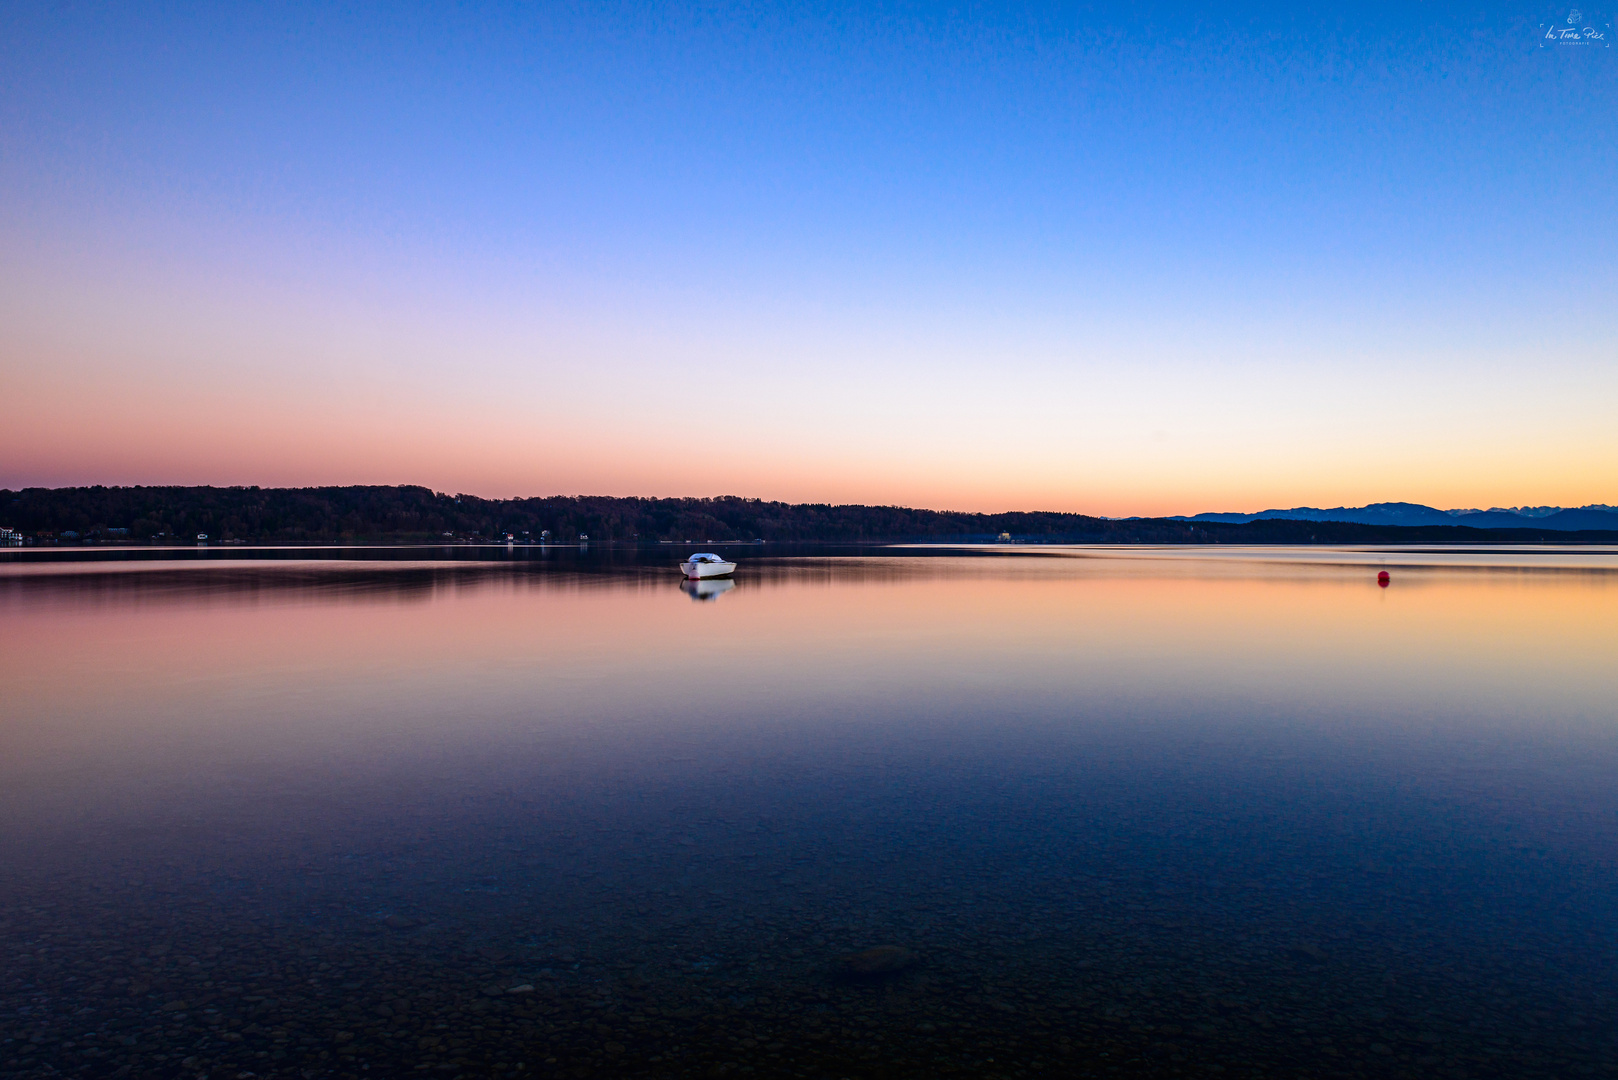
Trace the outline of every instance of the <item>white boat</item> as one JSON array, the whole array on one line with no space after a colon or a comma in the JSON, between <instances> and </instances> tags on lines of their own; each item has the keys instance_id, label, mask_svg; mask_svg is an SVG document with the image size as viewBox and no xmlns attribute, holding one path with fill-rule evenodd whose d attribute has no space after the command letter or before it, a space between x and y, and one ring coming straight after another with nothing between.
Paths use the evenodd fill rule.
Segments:
<instances>
[{"instance_id":1,"label":"white boat","mask_svg":"<svg viewBox=\"0 0 1618 1080\"><path fill-rule=\"evenodd\" d=\"M679 566L686 578L694 580L729 576L736 568L736 564L722 559L717 555L709 553L698 553L691 556Z\"/></svg>"}]
</instances>

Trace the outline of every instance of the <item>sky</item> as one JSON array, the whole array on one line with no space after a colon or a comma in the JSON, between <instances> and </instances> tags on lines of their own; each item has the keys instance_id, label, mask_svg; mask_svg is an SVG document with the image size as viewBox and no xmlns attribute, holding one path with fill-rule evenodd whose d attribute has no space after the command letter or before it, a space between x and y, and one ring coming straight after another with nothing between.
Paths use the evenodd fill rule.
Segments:
<instances>
[{"instance_id":1,"label":"sky","mask_svg":"<svg viewBox=\"0 0 1618 1080\"><path fill-rule=\"evenodd\" d=\"M563 494L720 495L977 510L1043 509L1121 516L1406 500L1449 507L1618 503L1618 49L1541 45L1541 24L1566 23L1563 6L991 4L43 4L14 0L0 19L0 485L412 483L492 497ZM1605 27L1613 13L1586 5L1580 22Z\"/></svg>"}]
</instances>

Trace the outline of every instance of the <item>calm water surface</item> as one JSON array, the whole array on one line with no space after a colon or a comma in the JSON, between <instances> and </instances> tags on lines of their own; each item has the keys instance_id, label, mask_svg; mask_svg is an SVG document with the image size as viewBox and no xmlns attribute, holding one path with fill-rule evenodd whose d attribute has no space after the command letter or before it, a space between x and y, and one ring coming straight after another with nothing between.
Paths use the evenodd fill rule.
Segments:
<instances>
[{"instance_id":1,"label":"calm water surface","mask_svg":"<svg viewBox=\"0 0 1618 1080\"><path fill-rule=\"evenodd\" d=\"M146 552L141 562L0 562L0 1076L358 1077L363 1076L1568 1076L1618 1073L1618 557L1609 550L1084 550L747 557L729 591L691 596L663 552L442 560L429 553L240 553L228 562Z\"/></svg>"}]
</instances>

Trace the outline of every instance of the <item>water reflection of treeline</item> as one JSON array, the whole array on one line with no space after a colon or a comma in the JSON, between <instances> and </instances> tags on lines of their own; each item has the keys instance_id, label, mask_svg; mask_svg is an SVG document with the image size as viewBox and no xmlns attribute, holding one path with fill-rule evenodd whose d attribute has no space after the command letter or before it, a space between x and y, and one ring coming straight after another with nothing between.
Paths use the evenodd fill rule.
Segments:
<instances>
[{"instance_id":1,"label":"water reflection of treeline","mask_svg":"<svg viewBox=\"0 0 1618 1080\"><path fill-rule=\"evenodd\" d=\"M140 556L172 556L175 552L107 551L101 559L23 564L0 574L0 603L58 603L194 602L212 597L239 603L259 597L273 598L426 600L444 592L503 588L540 591L676 591L683 580L677 569L677 548L517 553L519 557L497 560L449 559L427 563L416 559L353 558L401 553L401 549L351 549L345 552L292 550L284 554L302 557L273 560L237 556L263 553L203 552L184 562ZM923 558L865 557L852 553L829 559L803 554L747 559L736 583L745 589L790 584L863 584L909 579L928 572ZM449 555L471 554L464 549L450 549Z\"/></svg>"}]
</instances>

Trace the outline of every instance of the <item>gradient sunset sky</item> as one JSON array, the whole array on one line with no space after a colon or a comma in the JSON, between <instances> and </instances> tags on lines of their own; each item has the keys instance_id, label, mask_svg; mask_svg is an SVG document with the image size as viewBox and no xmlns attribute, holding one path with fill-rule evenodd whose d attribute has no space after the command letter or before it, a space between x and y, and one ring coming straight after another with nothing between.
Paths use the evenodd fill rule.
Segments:
<instances>
[{"instance_id":1,"label":"gradient sunset sky","mask_svg":"<svg viewBox=\"0 0 1618 1080\"><path fill-rule=\"evenodd\" d=\"M1540 24L1567 19L1559 6L1159 5L45 5L16 0L0 17L0 486L159 483L262 484L414 483L479 494L737 495L978 510L1043 509L1122 515L1410 500L1446 507L1618 501L1618 49L1540 47Z\"/></svg>"}]
</instances>

